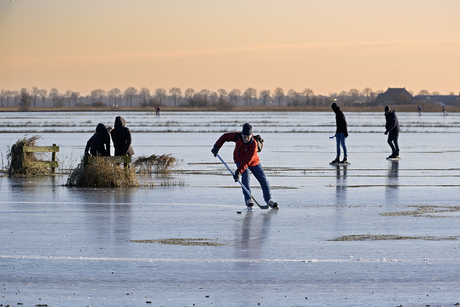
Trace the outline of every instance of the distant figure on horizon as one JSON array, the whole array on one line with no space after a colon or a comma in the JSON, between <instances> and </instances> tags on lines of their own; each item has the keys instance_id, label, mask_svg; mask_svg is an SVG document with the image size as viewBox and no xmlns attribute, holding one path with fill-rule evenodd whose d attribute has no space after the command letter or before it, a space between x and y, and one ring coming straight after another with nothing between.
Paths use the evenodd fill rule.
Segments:
<instances>
[{"instance_id":1,"label":"distant figure on horizon","mask_svg":"<svg viewBox=\"0 0 460 307\"><path fill-rule=\"evenodd\" d=\"M444 116L448 115L446 113L446 111L445 106L442 106L443 117Z\"/></svg>"},{"instance_id":2,"label":"distant figure on horizon","mask_svg":"<svg viewBox=\"0 0 460 307\"><path fill-rule=\"evenodd\" d=\"M156 115L160 115L160 107L159 106L155 106Z\"/></svg>"},{"instance_id":3,"label":"distant figure on horizon","mask_svg":"<svg viewBox=\"0 0 460 307\"><path fill-rule=\"evenodd\" d=\"M336 159L331 162L332 164L343 163L348 163L347 153L347 149L345 144L345 140L348 136L346 119L344 115L339 106L335 102L330 106L334 112L336 116L336 135L335 133L337 154ZM343 148L344 156L343 160L340 161L341 150L341 146Z\"/></svg>"},{"instance_id":4,"label":"distant figure on horizon","mask_svg":"<svg viewBox=\"0 0 460 307\"><path fill-rule=\"evenodd\" d=\"M388 139L387 141L392 150L392 154L388 157L390 159L395 158L399 158L399 149L398 140L400 129L399 122L394 110L390 110L389 106L385 106L386 130L384 134L387 135L388 133Z\"/></svg>"},{"instance_id":5,"label":"distant figure on horizon","mask_svg":"<svg viewBox=\"0 0 460 307\"><path fill-rule=\"evenodd\" d=\"M106 126L100 122L96 127L96 131L93 135L87 142L85 149L85 155L100 156L110 156L110 136Z\"/></svg>"},{"instance_id":6,"label":"distant figure on horizon","mask_svg":"<svg viewBox=\"0 0 460 307\"><path fill-rule=\"evenodd\" d=\"M127 155L131 156L135 154L131 146L132 139L131 138L131 134L129 130L126 126L126 122L121 116L117 116L115 120L115 128L111 131L111 135L115 151L114 156L123 156Z\"/></svg>"},{"instance_id":7,"label":"distant figure on horizon","mask_svg":"<svg viewBox=\"0 0 460 307\"><path fill-rule=\"evenodd\" d=\"M421 109L419 105L418 108L419 115L421 115Z\"/></svg>"}]
</instances>

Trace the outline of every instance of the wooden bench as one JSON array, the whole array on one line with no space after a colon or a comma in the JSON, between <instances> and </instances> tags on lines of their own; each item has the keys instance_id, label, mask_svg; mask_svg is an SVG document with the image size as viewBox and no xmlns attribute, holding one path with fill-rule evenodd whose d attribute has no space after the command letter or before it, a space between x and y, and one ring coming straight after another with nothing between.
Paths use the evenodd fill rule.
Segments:
<instances>
[{"instance_id":1,"label":"wooden bench","mask_svg":"<svg viewBox=\"0 0 460 307\"><path fill-rule=\"evenodd\" d=\"M128 167L129 169L130 165L128 165L132 162L131 156L84 156L84 164L90 164L94 163L97 159L102 159L107 162L115 164L123 164L125 168Z\"/></svg>"},{"instance_id":2,"label":"wooden bench","mask_svg":"<svg viewBox=\"0 0 460 307\"><path fill-rule=\"evenodd\" d=\"M21 169L23 166L23 161L25 161L27 153L40 153L51 152L52 156L51 161L33 161L32 163L38 166L43 167L47 167L51 168L51 172L55 174L55 170L58 166L58 162L56 160L56 152L59 152L59 146L57 146L54 143L53 146L12 146L12 152L22 154L22 158L18 161L14 161L14 167L17 169Z\"/></svg>"}]
</instances>

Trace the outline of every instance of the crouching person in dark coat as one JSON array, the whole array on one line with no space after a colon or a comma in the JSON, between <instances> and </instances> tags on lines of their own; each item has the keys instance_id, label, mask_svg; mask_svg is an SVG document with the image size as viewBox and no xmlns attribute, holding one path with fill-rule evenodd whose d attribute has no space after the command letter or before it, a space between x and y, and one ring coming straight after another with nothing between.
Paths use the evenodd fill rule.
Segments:
<instances>
[{"instance_id":1,"label":"crouching person in dark coat","mask_svg":"<svg viewBox=\"0 0 460 307\"><path fill-rule=\"evenodd\" d=\"M131 156L135 154L131 146L131 134L129 130L126 126L126 122L121 116L117 116L115 120L114 128L111 132L112 139L115 150L115 156L122 156L127 155Z\"/></svg>"},{"instance_id":2,"label":"crouching person in dark coat","mask_svg":"<svg viewBox=\"0 0 460 307\"><path fill-rule=\"evenodd\" d=\"M85 155L100 156L110 156L110 137L107 129L105 125L101 123L99 123L96 128L96 132L93 135L87 142L85 150Z\"/></svg>"}]
</instances>

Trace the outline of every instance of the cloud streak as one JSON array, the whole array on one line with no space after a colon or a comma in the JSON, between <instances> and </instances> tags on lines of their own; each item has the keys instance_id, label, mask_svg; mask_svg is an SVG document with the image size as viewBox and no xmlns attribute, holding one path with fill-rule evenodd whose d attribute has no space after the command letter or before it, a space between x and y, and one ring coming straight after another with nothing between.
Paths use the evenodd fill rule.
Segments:
<instances>
[{"instance_id":1,"label":"cloud streak","mask_svg":"<svg viewBox=\"0 0 460 307\"><path fill-rule=\"evenodd\" d=\"M376 53L398 51L411 50L421 48L436 48L437 51L444 49L460 49L460 40L434 40L430 41L414 40L395 40L391 41L362 41L327 43L295 44L280 44L236 47L186 50L178 50L147 52L119 53L105 54L81 54L43 57L21 56L3 56L0 60L0 67L7 68L22 67L31 65L36 66L62 65L71 66L86 64L112 64L160 60L165 59L167 60L192 59L212 56L254 54L264 54L276 52L320 51L324 52L343 53L357 52L362 53Z\"/></svg>"}]
</instances>

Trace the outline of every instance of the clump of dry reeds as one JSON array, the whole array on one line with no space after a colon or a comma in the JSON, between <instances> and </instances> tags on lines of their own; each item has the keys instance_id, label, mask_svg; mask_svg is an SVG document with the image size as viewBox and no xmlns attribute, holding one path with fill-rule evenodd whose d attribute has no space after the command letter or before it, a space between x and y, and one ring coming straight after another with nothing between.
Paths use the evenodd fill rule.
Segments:
<instances>
[{"instance_id":1,"label":"clump of dry reeds","mask_svg":"<svg viewBox=\"0 0 460 307\"><path fill-rule=\"evenodd\" d=\"M134 166L139 169L139 173L159 173L163 174L166 173L171 172L173 168L180 164L182 160L176 158L169 154L164 154L159 156L154 154L148 157L144 156L138 157L133 163Z\"/></svg>"},{"instance_id":2,"label":"clump of dry reeds","mask_svg":"<svg viewBox=\"0 0 460 307\"><path fill-rule=\"evenodd\" d=\"M8 164L8 176L27 176L42 175L49 174L50 170L36 162L44 161L43 158L43 154L39 153L27 152L29 153L23 153L17 150L14 150L15 146L17 148L25 146L36 146L37 140L41 139L41 136L35 135L36 136L26 137L18 140L9 150L7 154Z\"/></svg>"},{"instance_id":3,"label":"clump of dry reeds","mask_svg":"<svg viewBox=\"0 0 460 307\"><path fill-rule=\"evenodd\" d=\"M67 186L84 187L133 187L139 185L137 177L134 169L121 167L120 165L110 163L102 159L98 159L93 163L86 165L82 162L73 170L68 179L66 184Z\"/></svg>"}]
</instances>

